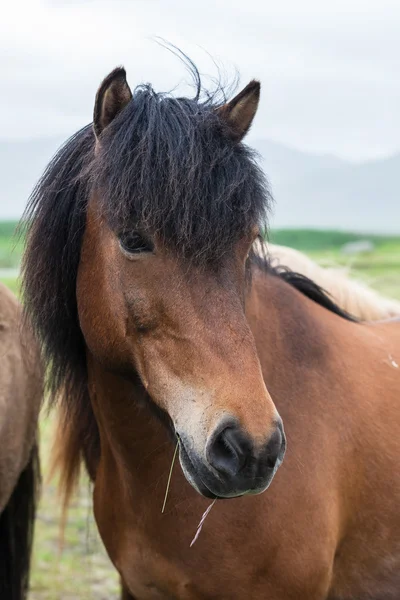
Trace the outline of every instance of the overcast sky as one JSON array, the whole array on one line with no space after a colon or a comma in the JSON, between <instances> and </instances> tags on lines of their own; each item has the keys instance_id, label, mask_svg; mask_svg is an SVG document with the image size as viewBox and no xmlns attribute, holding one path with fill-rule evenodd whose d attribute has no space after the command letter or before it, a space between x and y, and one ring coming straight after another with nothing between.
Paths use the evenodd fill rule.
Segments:
<instances>
[{"instance_id":1,"label":"overcast sky","mask_svg":"<svg viewBox=\"0 0 400 600\"><path fill-rule=\"evenodd\" d=\"M188 77L178 60L151 40L151 36L160 36L177 45L194 59L202 72L215 75L215 69L207 51L230 72L239 71L243 86L252 76L262 81L261 107L251 135L258 138L264 137L313 152L331 153L357 160L386 156L400 149L400 0L394 0L259 0L198 0L194 2L187 0L75 0L46 2L42 0L11 0L3 3L0 24L0 138L7 139L68 135L91 120L95 92L102 78L118 64L126 65L130 87L147 80L159 90L171 89Z\"/></svg>"}]
</instances>

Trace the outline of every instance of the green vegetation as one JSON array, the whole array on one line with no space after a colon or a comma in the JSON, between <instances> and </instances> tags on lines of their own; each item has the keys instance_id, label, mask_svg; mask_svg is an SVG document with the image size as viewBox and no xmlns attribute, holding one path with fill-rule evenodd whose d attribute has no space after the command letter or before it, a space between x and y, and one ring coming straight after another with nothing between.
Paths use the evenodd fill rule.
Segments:
<instances>
[{"instance_id":1,"label":"green vegetation","mask_svg":"<svg viewBox=\"0 0 400 600\"><path fill-rule=\"evenodd\" d=\"M85 479L71 508L64 538L63 553L60 552L60 535L59 522L61 511L55 483L47 481L53 429L53 418L43 415L41 422L41 447L44 483L36 530L30 600L114 600L118 598L118 581L116 573L110 564L98 536L91 509L92 503L89 483ZM354 277L364 280L381 293L400 299L400 237L366 236L334 231L298 230L274 230L270 235L271 242L294 247L307 253L321 263L346 265L350 267ZM22 242L18 242L12 254L12 249L15 243L12 238L16 223L0 223L0 279L18 294L19 287L15 271L21 261ZM371 240L376 245L373 252L352 257L343 255L340 250L343 244L361 239Z\"/></svg>"},{"instance_id":2,"label":"green vegetation","mask_svg":"<svg viewBox=\"0 0 400 600\"><path fill-rule=\"evenodd\" d=\"M5 284L8 288L12 290L14 294L18 296L20 291L19 280L19 279L15 277L10 277L8 276L2 277L0 273L0 281Z\"/></svg>"},{"instance_id":3,"label":"green vegetation","mask_svg":"<svg viewBox=\"0 0 400 600\"><path fill-rule=\"evenodd\" d=\"M272 243L292 247L305 252L312 252L332 250L338 250L345 244L362 240L370 240L379 249L383 246L400 245L400 237L362 234L358 234L349 232L309 229L277 229L270 232L269 239Z\"/></svg>"},{"instance_id":4,"label":"green vegetation","mask_svg":"<svg viewBox=\"0 0 400 600\"><path fill-rule=\"evenodd\" d=\"M12 237L14 233L18 223L17 221L0 221L0 238L8 238Z\"/></svg>"},{"instance_id":5,"label":"green vegetation","mask_svg":"<svg viewBox=\"0 0 400 600\"><path fill-rule=\"evenodd\" d=\"M3 222L0 222L0 269L13 268L18 268L21 258L23 242L15 233L17 222L13 221L7 221Z\"/></svg>"}]
</instances>

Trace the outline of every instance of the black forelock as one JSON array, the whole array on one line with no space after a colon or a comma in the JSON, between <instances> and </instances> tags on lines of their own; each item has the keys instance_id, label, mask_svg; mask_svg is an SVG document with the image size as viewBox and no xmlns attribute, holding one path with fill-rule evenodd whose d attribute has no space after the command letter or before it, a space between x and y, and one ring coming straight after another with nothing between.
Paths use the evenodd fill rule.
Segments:
<instances>
[{"instance_id":1,"label":"black forelock","mask_svg":"<svg viewBox=\"0 0 400 600\"><path fill-rule=\"evenodd\" d=\"M160 237L163 243L181 255L196 261L217 261L221 255L230 251L235 242L255 225L265 226L270 203L270 196L265 178L258 166L253 152L244 145L230 141L224 130L224 125L216 113L212 95L208 95L204 102L198 99L176 98L168 94L157 94L149 84L136 89L130 102L100 137L99 151L94 155L86 170L93 185L97 189L101 209L115 231L138 229Z\"/></svg>"}]
</instances>

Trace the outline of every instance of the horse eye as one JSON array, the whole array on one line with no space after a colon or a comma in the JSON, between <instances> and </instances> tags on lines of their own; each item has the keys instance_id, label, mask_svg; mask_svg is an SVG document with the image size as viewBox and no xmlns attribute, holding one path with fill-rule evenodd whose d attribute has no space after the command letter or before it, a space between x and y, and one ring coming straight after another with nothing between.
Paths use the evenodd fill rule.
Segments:
<instances>
[{"instance_id":1,"label":"horse eye","mask_svg":"<svg viewBox=\"0 0 400 600\"><path fill-rule=\"evenodd\" d=\"M152 241L148 238L137 232L122 232L119 236L119 240L121 248L125 251L132 254L138 254L142 253L151 252L154 250L154 245Z\"/></svg>"}]
</instances>

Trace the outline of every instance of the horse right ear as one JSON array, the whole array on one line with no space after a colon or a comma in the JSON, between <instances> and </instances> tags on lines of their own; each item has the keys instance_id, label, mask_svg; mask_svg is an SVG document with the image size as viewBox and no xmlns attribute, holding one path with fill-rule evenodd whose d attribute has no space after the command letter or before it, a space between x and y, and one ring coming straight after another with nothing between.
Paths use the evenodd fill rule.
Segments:
<instances>
[{"instance_id":1,"label":"horse right ear","mask_svg":"<svg viewBox=\"0 0 400 600\"><path fill-rule=\"evenodd\" d=\"M118 67L111 72L104 80L100 86L97 93L95 103L93 119L93 128L97 139L102 132L132 99L132 93L126 80L126 70L122 67Z\"/></svg>"}]
</instances>

